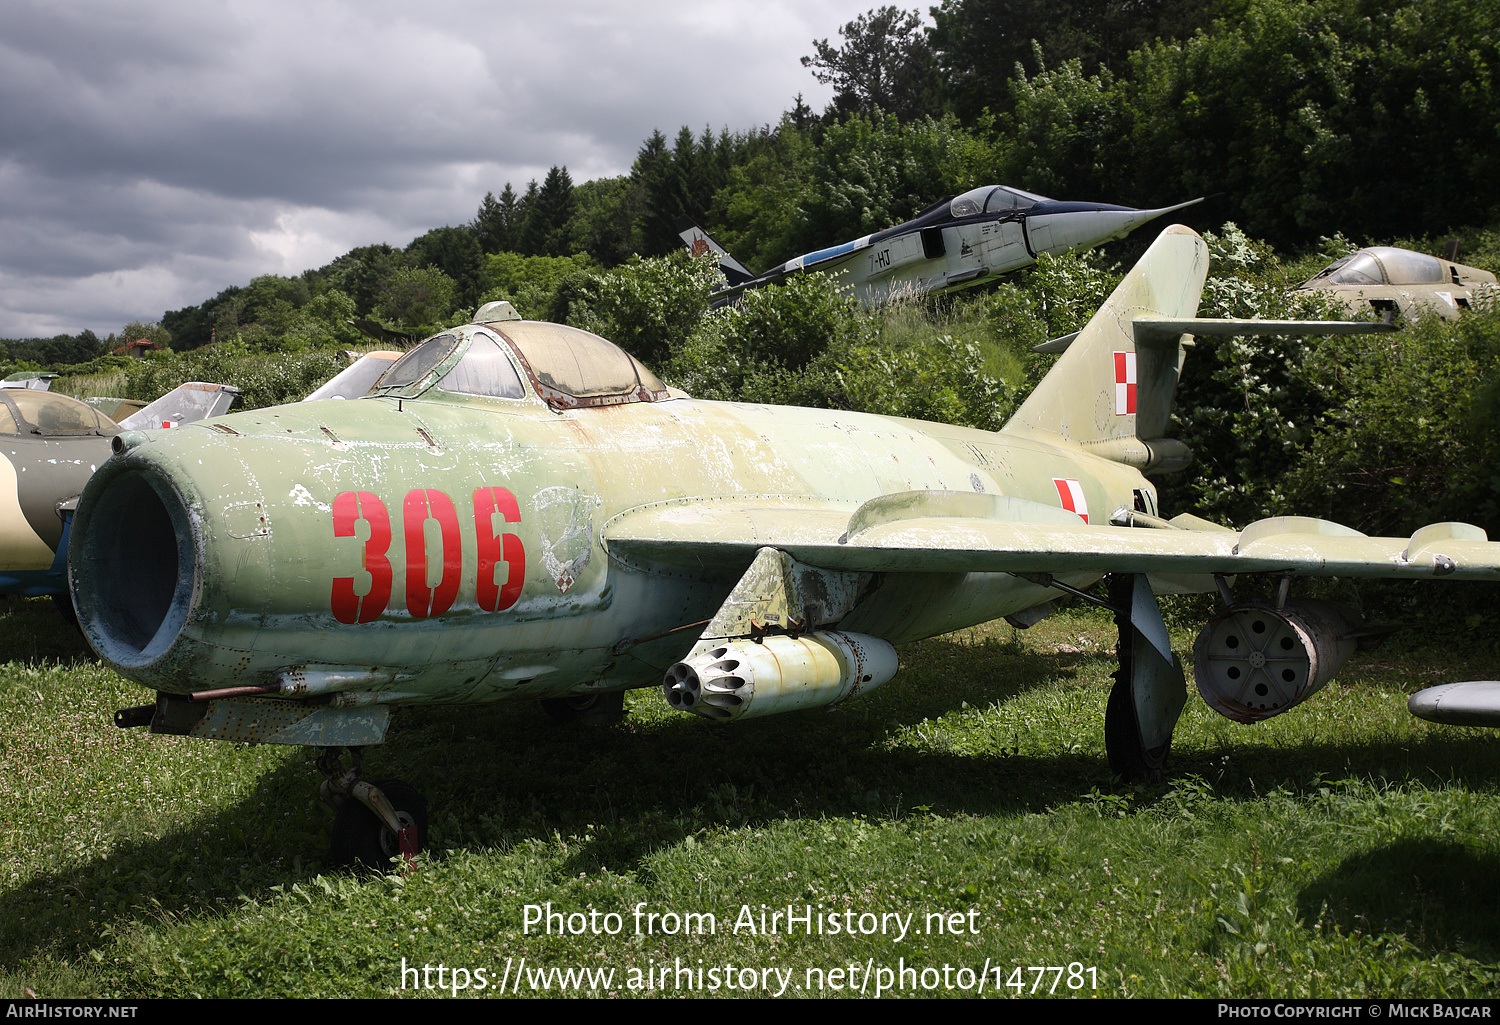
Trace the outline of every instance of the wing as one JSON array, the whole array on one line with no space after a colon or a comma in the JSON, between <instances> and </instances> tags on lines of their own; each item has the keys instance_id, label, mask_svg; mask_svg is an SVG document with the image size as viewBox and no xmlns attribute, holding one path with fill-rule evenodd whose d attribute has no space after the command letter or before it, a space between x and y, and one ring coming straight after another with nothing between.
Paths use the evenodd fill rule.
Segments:
<instances>
[{"instance_id":1,"label":"wing","mask_svg":"<svg viewBox=\"0 0 1500 1025\"><path fill-rule=\"evenodd\" d=\"M1421 528L1409 538L1371 537L1334 522L1304 517L1262 519L1236 533L1190 516L1167 521L1144 517L1153 527L1086 524L1068 511L1011 497L943 491L914 491L878 497L858 506L769 497L684 499L640 507L611 518L602 532L612 558L633 563L742 570L761 547L773 547L810 566L846 572L946 572L1212 574L1276 573L1297 576L1340 576L1384 578L1500 579L1500 543L1490 543L1483 529L1465 523L1438 523Z\"/></svg>"}]
</instances>

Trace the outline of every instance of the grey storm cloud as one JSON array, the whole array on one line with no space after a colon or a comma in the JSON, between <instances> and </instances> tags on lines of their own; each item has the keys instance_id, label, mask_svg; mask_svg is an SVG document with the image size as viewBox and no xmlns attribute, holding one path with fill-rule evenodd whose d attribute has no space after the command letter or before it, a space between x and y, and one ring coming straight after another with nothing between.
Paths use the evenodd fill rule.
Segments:
<instances>
[{"instance_id":1,"label":"grey storm cloud","mask_svg":"<svg viewBox=\"0 0 1500 1025\"><path fill-rule=\"evenodd\" d=\"M776 119L800 91L815 108L828 98L797 58L870 6L869 0L742 2L427 2L97 2L12 2L0 9L0 337L117 330L129 319L151 319L264 273L297 273L361 244L401 243L431 227L470 220L484 192L541 177L552 164L566 164L576 181L626 173L643 139L658 126L670 136L681 125L742 130Z\"/></svg>"}]
</instances>

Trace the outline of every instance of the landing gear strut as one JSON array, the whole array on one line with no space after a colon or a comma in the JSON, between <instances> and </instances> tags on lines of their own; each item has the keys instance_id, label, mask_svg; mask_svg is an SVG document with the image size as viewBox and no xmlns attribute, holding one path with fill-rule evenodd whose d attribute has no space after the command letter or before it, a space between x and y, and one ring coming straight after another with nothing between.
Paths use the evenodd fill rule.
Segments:
<instances>
[{"instance_id":1,"label":"landing gear strut","mask_svg":"<svg viewBox=\"0 0 1500 1025\"><path fill-rule=\"evenodd\" d=\"M362 748L349 748L354 765L345 771L337 748L329 748L318 758L318 767L325 777L320 793L338 811L331 830L331 855L336 863L378 871L387 869L392 858L400 856L408 865L427 844L427 811L425 801L413 787L398 779L385 779L370 783L360 779L363 767Z\"/></svg>"}]
</instances>

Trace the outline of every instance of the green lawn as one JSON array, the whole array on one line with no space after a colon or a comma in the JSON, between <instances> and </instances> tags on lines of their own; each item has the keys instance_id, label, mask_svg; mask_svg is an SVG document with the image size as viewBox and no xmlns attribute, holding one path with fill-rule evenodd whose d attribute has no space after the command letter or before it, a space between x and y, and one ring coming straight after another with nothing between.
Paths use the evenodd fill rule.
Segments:
<instances>
[{"instance_id":1,"label":"green lawn","mask_svg":"<svg viewBox=\"0 0 1500 1025\"><path fill-rule=\"evenodd\" d=\"M1108 620L1085 612L1064 613L1021 635L1001 623L907 647L899 677L868 698L831 712L799 713L722 727L669 711L656 691L633 693L626 722L616 727L553 727L535 705L399 711L387 745L369 754L371 776L404 776L429 798L432 848L411 875L362 878L334 870L325 861L330 812L316 799L317 771L303 750L192 741L114 729L111 712L148 696L95 663L45 600L0 607L0 813L5 821L0 887L0 996L375 996L449 993L563 987L558 971L592 970L580 988L624 995L863 993L983 995L1134 996L1492 995L1500 990L1500 733L1423 724L1405 713L1405 694L1432 683L1494 675L1494 653L1463 659L1435 637L1413 630L1354 662L1326 690L1292 713L1250 728L1219 718L1193 697L1178 728L1165 784L1130 788L1108 774L1101 725L1115 636ZM527 907L560 917L523 928Z\"/></svg>"}]
</instances>

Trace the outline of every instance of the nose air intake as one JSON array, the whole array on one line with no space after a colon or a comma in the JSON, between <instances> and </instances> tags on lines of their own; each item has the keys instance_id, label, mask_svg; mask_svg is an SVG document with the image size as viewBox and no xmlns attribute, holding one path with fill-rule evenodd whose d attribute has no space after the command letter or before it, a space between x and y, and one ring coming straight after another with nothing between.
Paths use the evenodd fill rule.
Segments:
<instances>
[{"instance_id":1,"label":"nose air intake","mask_svg":"<svg viewBox=\"0 0 1500 1025\"><path fill-rule=\"evenodd\" d=\"M127 466L111 472L108 465L91 482L73 525L69 558L70 579L80 624L89 640L103 656L123 666L147 666L170 647L186 622L193 588L194 561L191 523L181 500L164 480L156 479L149 471Z\"/></svg>"}]
</instances>

